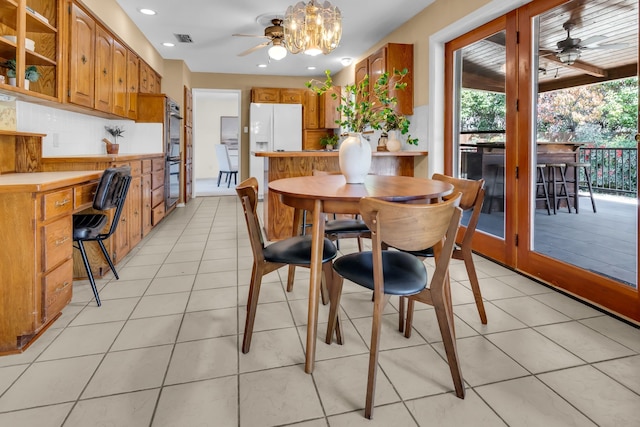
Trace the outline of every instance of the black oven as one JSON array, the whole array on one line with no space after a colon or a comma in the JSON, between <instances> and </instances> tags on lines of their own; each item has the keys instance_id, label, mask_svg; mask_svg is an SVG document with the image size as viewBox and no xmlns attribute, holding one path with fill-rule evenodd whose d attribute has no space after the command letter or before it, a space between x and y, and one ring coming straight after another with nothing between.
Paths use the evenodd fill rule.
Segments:
<instances>
[{"instance_id":1,"label":"black oven","mask_svg":"<svg viewBox=\"0 0 640 427\"><path fill-rule=\"evenodd\" d=\"M178 200L180 195L181 152L180 138L182 117L180 115L180 109L178 104L169 98L167 98L166 106L165 129L165 147L166 153L165 176L165 194L166 208L168 209L174 206Z\"/></svg>"}]
</instances>

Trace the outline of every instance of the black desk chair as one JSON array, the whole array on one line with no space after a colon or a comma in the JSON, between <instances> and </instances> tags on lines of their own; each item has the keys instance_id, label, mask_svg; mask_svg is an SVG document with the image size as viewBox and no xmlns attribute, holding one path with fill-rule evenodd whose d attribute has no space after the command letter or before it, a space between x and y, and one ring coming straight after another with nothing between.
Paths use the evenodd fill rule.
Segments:
<instances>
[{"instance_id":1,"label":"black desk chair","mask_svg":"<svg viewBox=\"0 0 640 427\"><path fill-rule=\"evenodd\" d=\"M83 242L92 241L97 242L116 279L120 279L103 242L115 232L118 224L131 180L131 168L127 167L112 168L105 170L97 187L93 203L93 209L100 211L105 211L115 208L115 212L112 219L111 224L106 233L102 232L108 221L108 216L102 213L84 214L73 215L73 241L78 244L74 247L80 250L84 265L98 306L102 306Z\"/></svg>"}]
</instances>

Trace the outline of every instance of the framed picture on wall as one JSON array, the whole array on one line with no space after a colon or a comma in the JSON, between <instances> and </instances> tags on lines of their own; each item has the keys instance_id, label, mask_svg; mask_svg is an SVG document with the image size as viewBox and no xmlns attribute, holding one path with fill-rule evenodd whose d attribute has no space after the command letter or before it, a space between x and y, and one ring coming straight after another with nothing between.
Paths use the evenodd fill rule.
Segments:
<instances>
[{"instance_id":1,"label":"framed picture on wall","mask_svg":"<svg viewBox=\"0 0 640 427\"><path fill-rule=\"evenodd\" d=\"M238 140L239 124L237 116L221 116L220 118L221 122L220 127L220 138L221 144L227 145L230 150L238 150Z\"/></svg>"}]
</instances>

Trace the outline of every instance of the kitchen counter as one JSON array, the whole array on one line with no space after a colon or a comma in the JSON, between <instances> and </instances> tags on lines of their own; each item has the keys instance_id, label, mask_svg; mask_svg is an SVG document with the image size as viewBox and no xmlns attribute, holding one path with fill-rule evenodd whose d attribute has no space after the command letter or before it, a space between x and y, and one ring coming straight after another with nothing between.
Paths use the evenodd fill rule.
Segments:
<instances>
[{"instance_id":1,"label":"kitchen counter","mask_svg":"<svg viewBox=\"0 0 640 427\"><path fill-rule=\"evenodd\" d=\"M136 154L128 153L126 154L108 154L86 155L73 155L50 157L44 157L40 160L43 164L50 163L58 163L62 161L75 163L90 162L115 162L137 160L141 158L163 158L165 153L142 153Z\"/></svg>"},{"instance_id":2,"label":"kitchen counter","mask_svg":"<svg viewBox=\"0 0 640 427\"><path fill-rule=\"evenodd\" d=\"M278 158L326 157L338 157L339 153L339 150L316 150L269 152L252 152L251 154L257 157ZM372 151L372 157L419 157L428 155L428 151L409 151L387 152Z\"/></svg>"},{"instance_id":3,"label":"kitchen counter","mask_svg":"<svg viewBox=\"0 0 640 427\"><path fill-rule=\"evenodd\" d=\"M84 182L99 179L102 174L102 171L66 171L64 172L48 172L16 173L4 174L0 175L0 193L23 192L39 192L46 191L62 187L75 185Z\"/></svg>"}]
</instances>

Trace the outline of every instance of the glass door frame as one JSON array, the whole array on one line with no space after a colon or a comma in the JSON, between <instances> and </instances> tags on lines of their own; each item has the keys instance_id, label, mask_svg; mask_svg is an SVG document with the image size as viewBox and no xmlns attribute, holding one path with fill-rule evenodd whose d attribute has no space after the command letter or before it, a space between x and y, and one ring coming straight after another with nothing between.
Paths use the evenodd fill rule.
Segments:
<instances>
[{"instance_id":1,"label":"glass door frame","mask_svg":"<svg viewBox=\"0 0 640 427\"><path fill-rule=\"evenodd\" d=\"M506 140L508 144L505 155L505 239L476 231L472 248L479 253L540 281L629 319L640 322L640 279L635 289L603 276L579 268L533 251L532 238L532 214L535 184L535 172L532 136L534 127L533 119L534 115L532 71L534 67L532 55L532 19L548 10L568 2L570 0L533 0L532 2L504 15L445 44L445 74L444 169L446 174L453 175L458 166L454 164L457 157L454 144L454 109L457 104L455 99L454 52L502 30L506 30L506 91L507 100L506 123ZM640 219L640 198L636 215ZM640 255L640 239L637 250Z\"/></svg>"}]
</instances>

